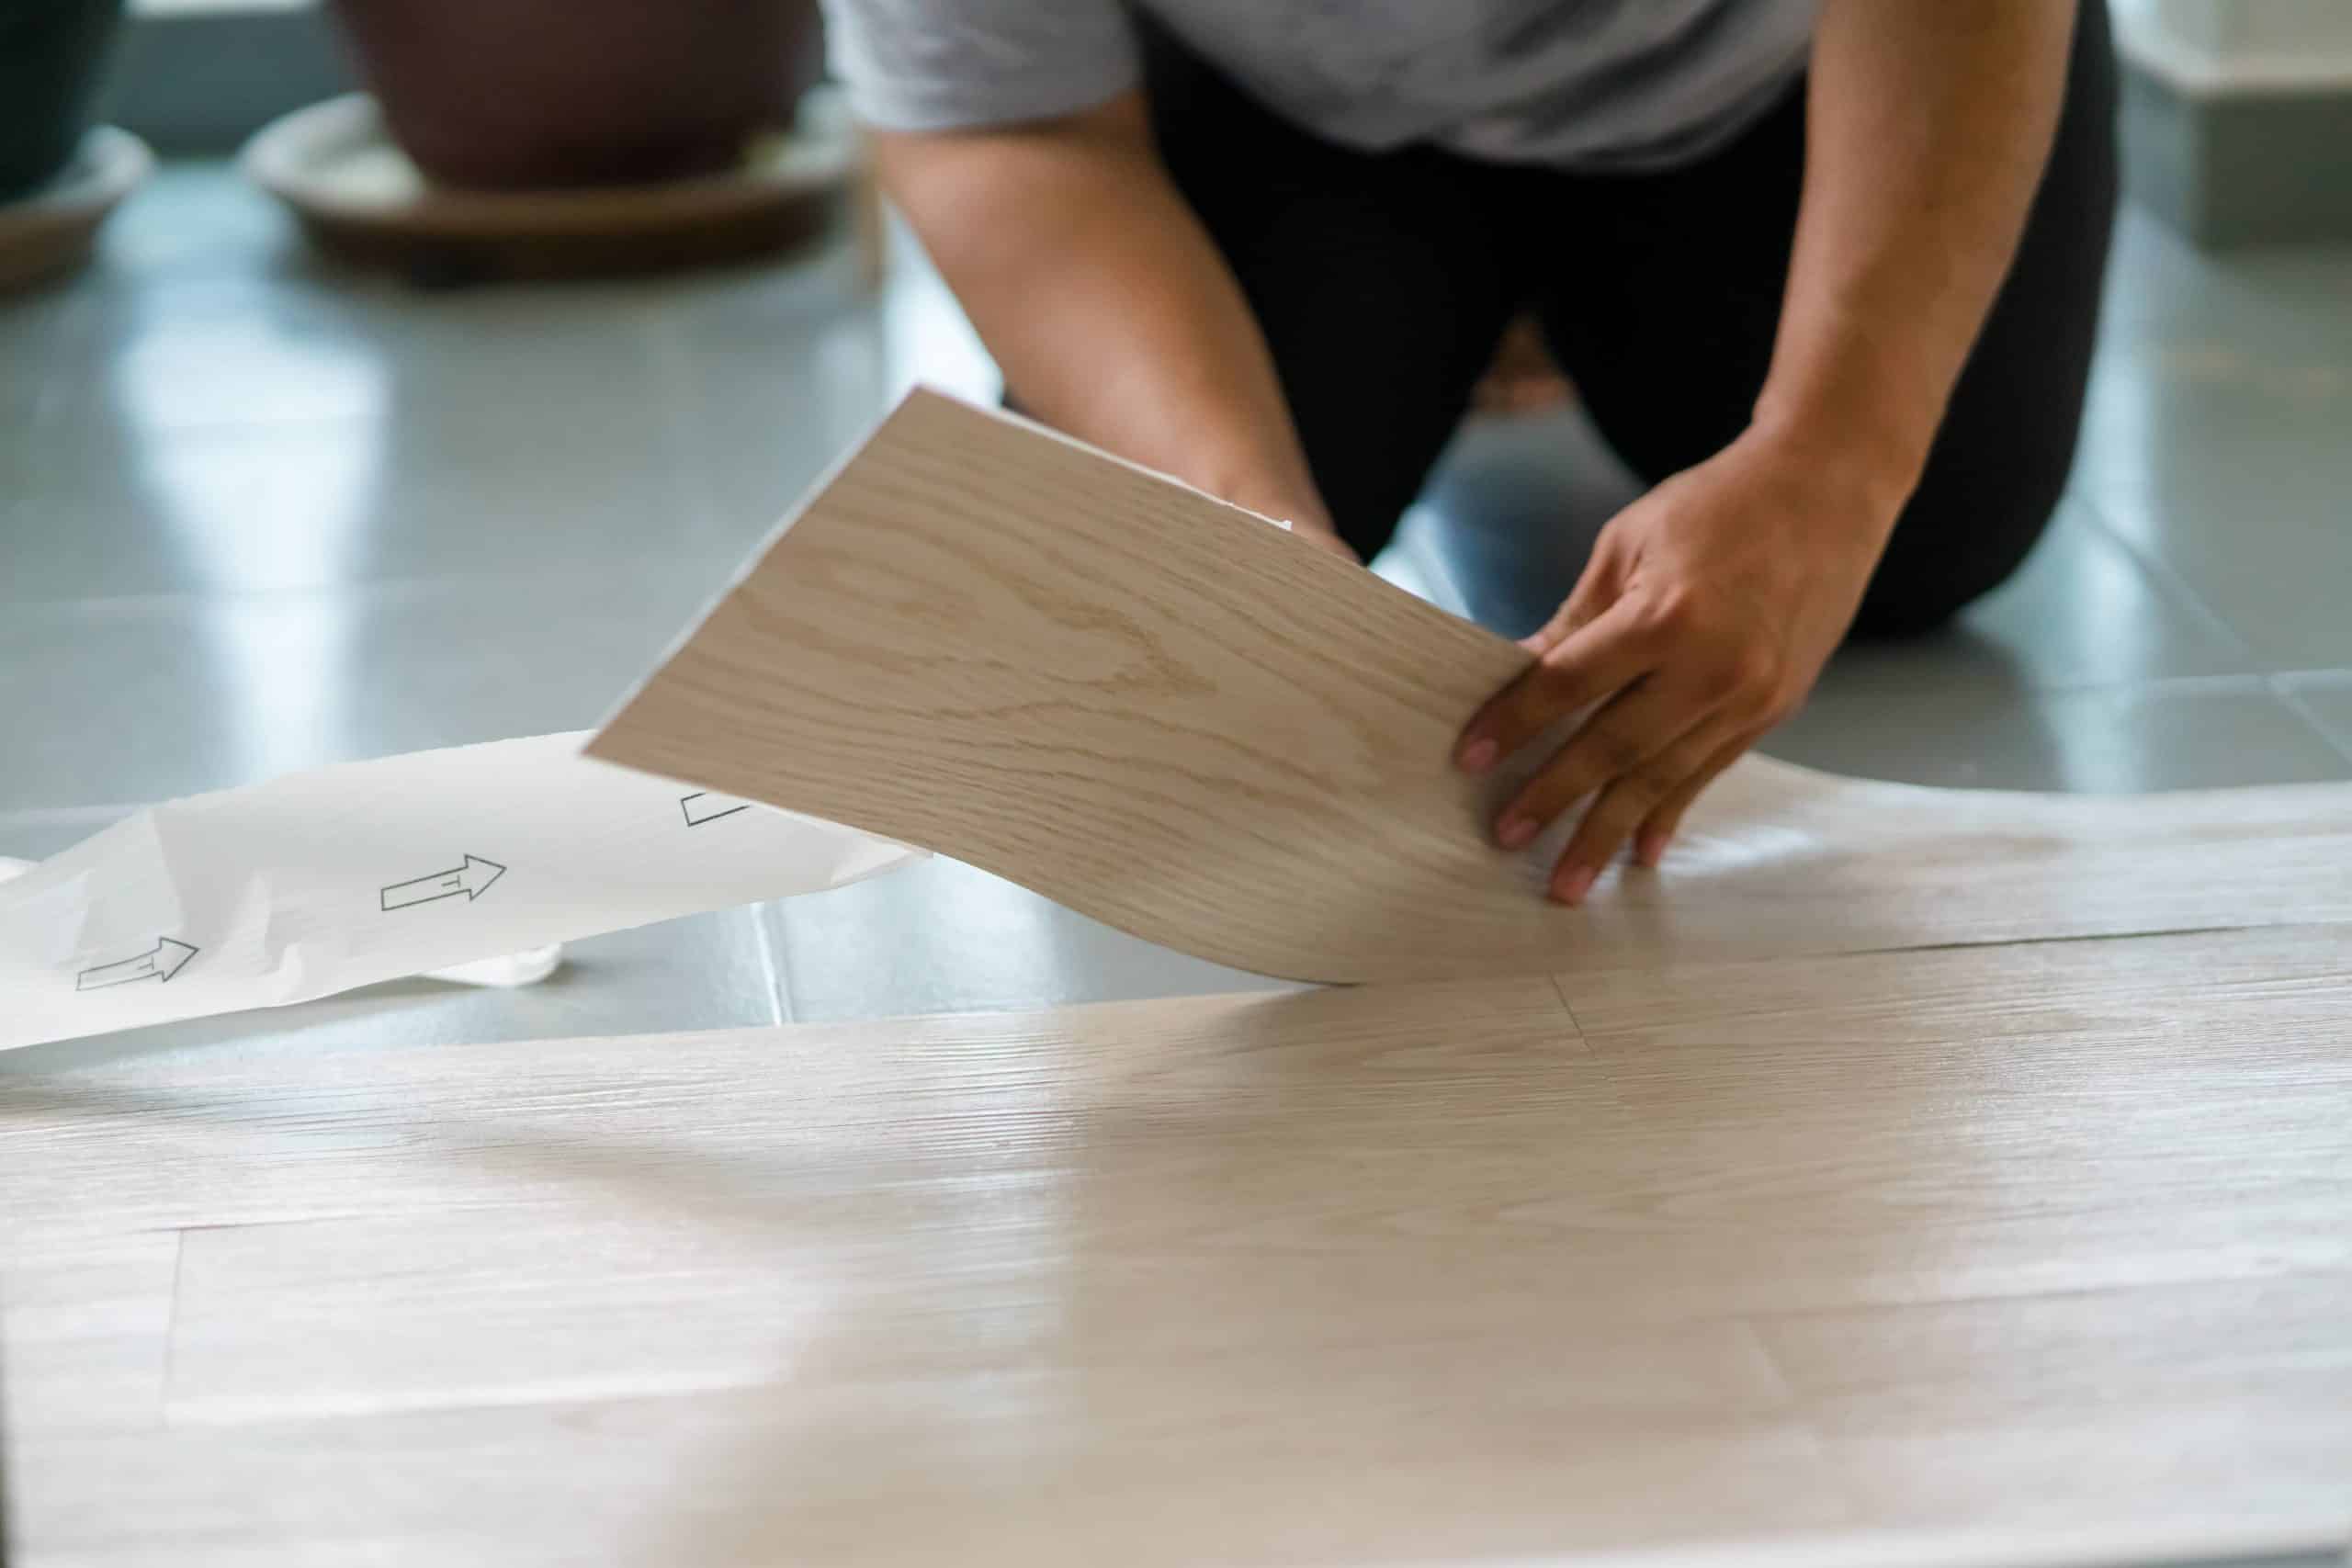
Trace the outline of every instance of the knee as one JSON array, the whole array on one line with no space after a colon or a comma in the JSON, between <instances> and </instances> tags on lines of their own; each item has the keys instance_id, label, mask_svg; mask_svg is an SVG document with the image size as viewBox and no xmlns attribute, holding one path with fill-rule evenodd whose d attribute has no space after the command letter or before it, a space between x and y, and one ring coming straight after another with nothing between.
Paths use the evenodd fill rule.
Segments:
<instances>
[{"instance_id":1,"label":"knee","mask_svg":"<svg viewBox=\"0 0 2352 1568\"><path fill-rule=\"evenodd\" d=\"M2024 558L2023 553L1995 567L1975 559L1936 573L1890 574L1883 568L1871 581L1849 635L1856 640L1890 640L1923 637L1946 627L1972 604L1998 587L2012 575Z\"/></svg>"},{"instance_id":2,"label":"knee","mask_svg":"<svg viewBox=\"0 0 2352 1568\"><path fill-rule=\"evenodd\" d=\"M2064 496L2073 447L2069 439L2064 450L2024 455L1997 479L1981 473L1956 483L1936 482L1945 476L1929 475L1899 523L1858 613L1851 635L1861 639L1917 637L1938 630L2015 575L2046 531Z\"/></svg>"}]
</instances>

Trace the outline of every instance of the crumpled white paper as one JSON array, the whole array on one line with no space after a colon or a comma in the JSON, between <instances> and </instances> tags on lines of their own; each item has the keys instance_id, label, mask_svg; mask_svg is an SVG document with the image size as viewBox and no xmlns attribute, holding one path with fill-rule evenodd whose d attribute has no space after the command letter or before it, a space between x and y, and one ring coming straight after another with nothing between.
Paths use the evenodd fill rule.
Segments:
<instances>
[{"instance_id":1,"label":"crumpled white paper","mask_svg":"<svg viewBox=\"0 0 2352 1568\"><path fill-rule=\"evenodd\" d=\"M296 1001L699 911L838 886L921 858L924 852L828 822L701 791L581 756L588 731L514 739L334 766L151 807L0 885L0 1050L184 1018Z\"/></svg>"}]
</instances>

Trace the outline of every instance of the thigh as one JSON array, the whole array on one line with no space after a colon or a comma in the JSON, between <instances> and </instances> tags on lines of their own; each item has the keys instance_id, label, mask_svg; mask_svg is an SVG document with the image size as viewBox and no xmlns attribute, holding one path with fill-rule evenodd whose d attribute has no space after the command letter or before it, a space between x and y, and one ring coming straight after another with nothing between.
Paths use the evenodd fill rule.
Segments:
<instances>
[{"instance_id":1,"label":"thigh","mask_svg":"<svg viewBox=\"0 0 2352 1568\"><path fill-rule=\"evenodd\" d=\"M1329 144L1283 120L1145 22L1146 87L1160 152L1172 176L1231 267L1267 341L1315 479L1342 534L1367 558L1384 545L1455 427L1520 297L1523 248L1510 243L1498 185L1510 175L1422 148L1374 155Z\"/></svg>"},{"instance_id":2,"label":"thigh","mask_svg":"<svg viewBox=\"0 0 2352 1568\"><path fill-rule=\"evenodd\" d=\"M1647 175L1561 175L1543 244L1547 268L1532 299L1548 341L1596 426L1637 478L1651 485L1714 454L1742 433L1765 378L1781 306L1804 174L1805 120L1802 83L1732 144L1690 165Z\"/></svg>"},{"instance_id":3,"label":"thigh","mask_svg":"<svg viewBox=\"0 0 2352 1568\"><path fill-rule=\"evenodd\" d=\"M1560 207L1580 239L1551 242L1582 246L1580 263L1540 299L1548 334L1604 434L1643 479L1653 483L1718 451L1743 430L1770 365L1803 186L1804 112L1797 91L1727 150L1690 168L1654 176L1571 181ZM1901 633L1936 626L2010 574L2042 534L2063 491L2075 445L2096 330L2116 191L2114 65L2104 4L2083 0L2060 128L2012 266L1959 378L1920 483L1897 526L1857 620L1857 633Z\"/></svg>"}]
</instances>

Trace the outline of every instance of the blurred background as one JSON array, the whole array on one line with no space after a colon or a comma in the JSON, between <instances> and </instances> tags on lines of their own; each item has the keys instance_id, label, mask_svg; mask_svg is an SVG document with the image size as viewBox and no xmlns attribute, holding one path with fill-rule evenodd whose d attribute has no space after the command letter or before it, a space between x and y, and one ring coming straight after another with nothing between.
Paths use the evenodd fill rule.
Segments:
<instances>
[{"instance_id":1,"label":"blurred background","mask_svg":"<svg viewBox=\"0 0 2352 1568\"><path fill-rule=\"evenodd\" d=\"M996 376L944 288L869 189L854 133L823 80L820 24L804 0L6 0L0 47L0 856L45 856L144 803L338 760L594 725L716 590L802 489L917 378L985 400ZM2064 512L2024 572L1945 636L1841 656L1812 705L1767 749L1832 770L1939 784L2109 791L2352 777L2352 7L2338 0L2117 0L2129 189L2085 439ZM1250 983L1123 938L970 870L943 863L840 893L602 939L530 996L489 997L412 984L397 1025L351 998L288 1011L271 1026L325 1034L603 1032L1148 994ZM1485 400L1380 570L1418 592L1513 633L1542 617L1629 483L1538 353L1502 358ZM1530 509L1560 520L1562 558L1537 571L1496 545Z\"/></svg>"}]
</instances>

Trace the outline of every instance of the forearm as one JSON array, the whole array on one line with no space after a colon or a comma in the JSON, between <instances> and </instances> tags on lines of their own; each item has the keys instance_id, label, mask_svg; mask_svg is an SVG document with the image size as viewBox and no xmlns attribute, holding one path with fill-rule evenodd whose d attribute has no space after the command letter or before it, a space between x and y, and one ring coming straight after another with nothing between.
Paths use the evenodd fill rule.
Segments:
<instances>
[{"instance_id":1,"label":"forearm","mask_svg":"<svg viewBox=\"0 0 2352 1568\"><path fill-rule=\"evenodd\" d=\"M1856 479L1878 493L1888 528L1923 467L1953 385L2011 261L2047 156L2061 107L2075 7L2070 0L1824 0L1811 66L1804 189L1779 335L1755 420L1759 430L1857 468Z\"/></svg>"},{"instance_id":2,"label":"forearm","mask_svg":"<svg viewBox=\"0 0 2352 1568\"><path fill-rule=\"evenodd\" d=\"M1247 507L1310 524L1325 521L1262 336L1224 261L1162 169L1151 146L1141 103L1132 96L1099 111L1052 125L970 132L885 135L877 139L885 186L910 220L1026 411L1063 431Z\"/></svg>"}]
</instances>

